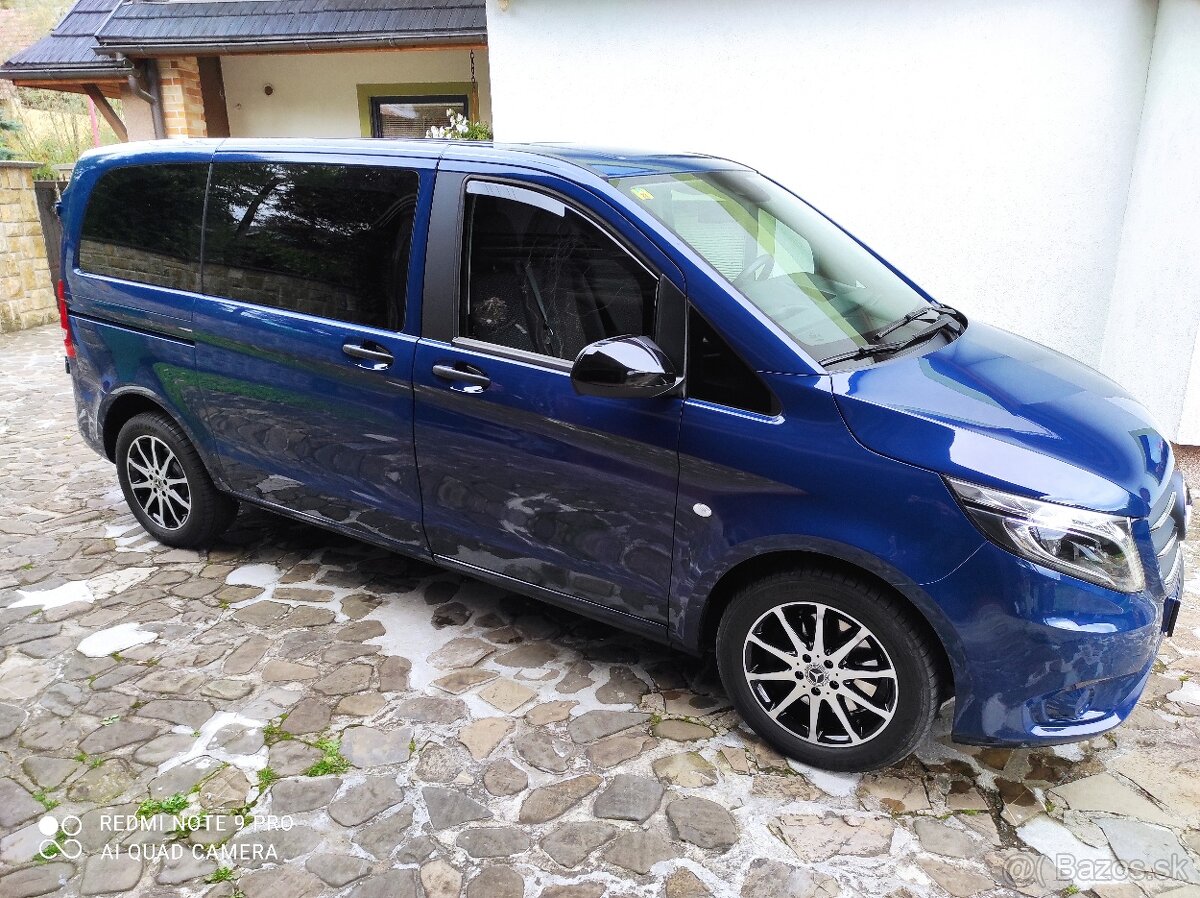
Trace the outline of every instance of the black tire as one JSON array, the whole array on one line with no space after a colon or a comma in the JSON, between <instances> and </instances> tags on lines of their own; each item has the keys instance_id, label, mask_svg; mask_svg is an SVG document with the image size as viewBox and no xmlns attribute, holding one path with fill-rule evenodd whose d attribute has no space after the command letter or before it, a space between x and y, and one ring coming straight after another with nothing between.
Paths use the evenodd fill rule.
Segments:
<instances>
[{"instance_id":1,"label":"black tire","mask_svg":"<svg viewBox=\"0 0 1200 898\"><path fill-rule=\"evenodd\" d=\"M160 543L179 548L204 548L228 528L237 513L237 501L217 489L191 442L175 422L162 413L147 412L135 416L125 423L118 434L115 456L119 481L128 506L144 529ZM147 467L147 453L163 464L161 470L152 463ZM169 459L163 449L169 450L174 462ZM154 476L141 472L154 469Z\"/></svg>"},{"instance_id":2,"label":"black tire","mask_svg":"<svg viewBox=\"0 0 1200 898\"><path fill-rule=\"evenodd\" d=\"M811 766L828 770L861 772L886 767L907 757L927 734L937 710L940 683L933 645L909 607L884 587L839 571L806 568L769 575L744 587L734 595L721 620L717 638L717 661L723 684L738 711L754 731L783 754ZM855 624L867 629L842 660L830 666L826 654L811 655L819 606L824 606L826 652L833 655L852 642ZM794 644L793 633L802 644L792 665L764 645ZM816 694L817 713L816 742L807 740L814 728L808 715ZM878 704L885 713L870 711L867 704ZM850 670L875 677L849 677ZM758 642L747 643L753 629ZM777 609L785 609L782 621Z\"/></svg>"}]
</instances>

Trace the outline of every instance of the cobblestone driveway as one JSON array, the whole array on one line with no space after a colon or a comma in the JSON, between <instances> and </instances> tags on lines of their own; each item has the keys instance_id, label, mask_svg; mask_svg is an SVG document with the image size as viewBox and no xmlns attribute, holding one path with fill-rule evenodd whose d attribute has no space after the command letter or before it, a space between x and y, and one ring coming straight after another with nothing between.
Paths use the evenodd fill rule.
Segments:
<instances>
[{"instance_id":1,"label":"cobblestone driveway","mask_svg":"<svg viewBox=\"0 0 1200 898\"><path fill-rule=\"evenodd\" d=\"M947 743L944 720L916 758L876 776L833 776L790 765L754 740L730 711L710 667L572 615L258 511L245 509L223 545L205 554L167 549L147 539L124 508L112 466L91 453L77 436L57 327L0 337L0 896L102 894L391 898L589 898L733 896L764 898L902 895L1038 895L1093 886L1101 896L1200 895L1200 687L1188 678L1200 672L1196 585L1143 704L1125 726L1088 744L1041 751L966 750ZM1113 884L1113 859L1150 866L1167 876ZM291 828L236 827L256 816L291 817ZM1060 856L1061 878L1043 858Z\"/></svg>"}]
</instances>

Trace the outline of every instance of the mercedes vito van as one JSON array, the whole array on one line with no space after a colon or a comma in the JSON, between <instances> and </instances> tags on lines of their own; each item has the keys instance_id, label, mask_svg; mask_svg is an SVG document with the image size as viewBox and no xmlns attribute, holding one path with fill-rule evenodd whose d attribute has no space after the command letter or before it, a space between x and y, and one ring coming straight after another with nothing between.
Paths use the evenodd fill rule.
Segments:
<instances>
[{"instance_id":1,"label":"mercedes vito van","mask_svg":"<svg viewBox=\"0 0 1200 898\"><path fill-rule=\"evenodd\" d=\"M235 140L133 144L96 150L79 161L63 201L62 324L83 437L112 462L131 511L154 538L172 546L203 546L218 537L243 501L456 570L695 653L714 652L728 693L751 728L789 756L829 770L865 770L893 763L914 750L944 699L954 697L953 738L971 744L1020 745L1085 739L1117 725L1134 707L1179 608L1189 496L1167 443L1138 404L1109 380L1070 359L944 306L803 200L759 172L720 158L610 152L583 148L387 141Z\"/></svg>"}]
</instances>

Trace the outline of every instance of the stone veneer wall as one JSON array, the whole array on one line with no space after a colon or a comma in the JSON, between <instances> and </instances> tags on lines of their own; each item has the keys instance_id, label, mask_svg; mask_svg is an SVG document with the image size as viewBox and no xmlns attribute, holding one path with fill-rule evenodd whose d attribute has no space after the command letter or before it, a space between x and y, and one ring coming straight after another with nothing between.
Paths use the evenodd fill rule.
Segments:
<instances>
[{"instance_id":1,"label":"stone veneer wall","mask_svg":"<svg viewBox=\"0 0 1200 898\"><path fill-rule=\"evenodd\" d=\"M207 137L207 131L198 63L195 57L159 59L160 89L166 134L167 138Z\"/></svg>"},{"instance_id":2,"label":"stone veneer wall","mask_svg":"<svg viewBox=\"0 0 1200 898\"><path fill-rule=\"evenodd\" d=\"M49 272L44 240L36 204L33 179L37 163L0 161L0 333L49 323L57 318L56 302Z\"/></svg>"}]
</instances>

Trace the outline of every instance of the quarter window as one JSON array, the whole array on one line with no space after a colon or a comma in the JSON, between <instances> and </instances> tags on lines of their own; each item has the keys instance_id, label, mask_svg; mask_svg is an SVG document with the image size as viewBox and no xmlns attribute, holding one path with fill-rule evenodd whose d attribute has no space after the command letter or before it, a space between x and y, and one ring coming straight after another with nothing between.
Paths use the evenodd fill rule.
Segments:
<instances>
[{"instance_id":1,"label":"quarter window","mask_svg":"<svg viewBox=\"0 0 1200 898\"><path fill-rule=\"evenodd\" d=\"M712 326L695 309L689 309L688 340L687 392L689 397L771 416L778 412L778 403L774 395L748 364L744 362Z\"/></svg>"},{"instance_id":2,"label":"quarter window","mask_svg":"<svg viewBox=\"0 0 1200 898\"><path fill-rule=\"evenodd\" d=\"M378 328L396 330L402 328L409 258L419 180L417 173L404 169L317 164L221 163L214 165L205 232L204 291L208 294Z\"/></svg>"},{"instance_id":3,"label":"quarter window","mask_svg":"<svg viewBox=\"0 0 1200 898\"><path fill-rule=\"evenodd\" d=\"M484 182L468 183L462 335L490 343L572 361L584 346L610 336L652 334L657 279L607 234L570 207L549 196L522 188Z\"/></svg>"},{"instance_id":4,"label":"quarter window","mask_svg":"<svg viewBox=\"0 0 1200 898\"><path fill-rule=\"evenodd\" d=\"M91 192L82 225L79 253L79 268L86 272L162 287L193 291L200 289L200 240L208 165L204 163L127 166L105 171Z\"/></svg>"}]
</instances>

